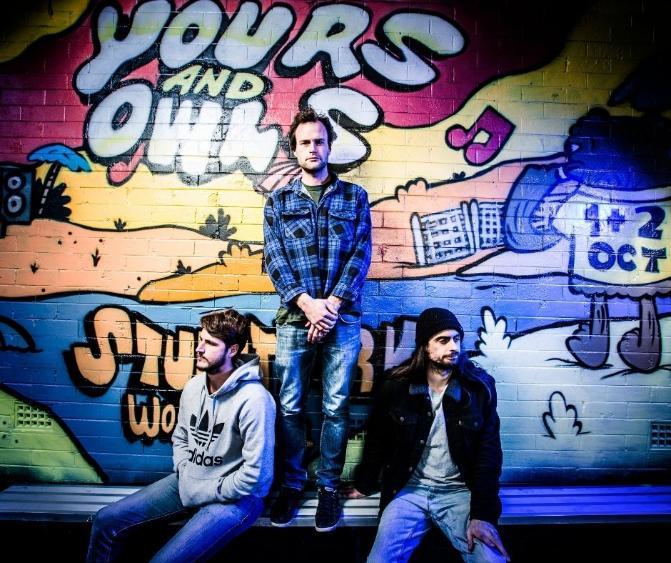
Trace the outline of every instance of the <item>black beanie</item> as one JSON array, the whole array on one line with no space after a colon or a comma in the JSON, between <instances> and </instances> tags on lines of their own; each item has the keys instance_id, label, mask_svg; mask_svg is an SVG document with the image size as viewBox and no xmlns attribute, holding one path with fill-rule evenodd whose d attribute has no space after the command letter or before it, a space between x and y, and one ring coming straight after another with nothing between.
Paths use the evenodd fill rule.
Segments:
<instances>
[{"instance_id":1,"label":"black beanie","mask_svg":"<svg viewBox=\"0 0 671 563\"><path fill-rule=\"evenodd\" d=\"M446 309L440 308L430 308L423 311L420 315L417 322L416 327L415 341L418 348L426 344L434 335L445 330L457 330L463 340L464 333L463 328L453 313Z\"/></svg>"}]
</instances>

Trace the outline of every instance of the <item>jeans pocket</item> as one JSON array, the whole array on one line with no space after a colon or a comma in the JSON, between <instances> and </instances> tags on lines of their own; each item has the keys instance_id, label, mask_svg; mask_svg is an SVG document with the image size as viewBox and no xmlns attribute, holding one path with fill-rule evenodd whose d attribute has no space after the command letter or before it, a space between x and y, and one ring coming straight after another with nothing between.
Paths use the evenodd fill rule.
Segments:
<instances>
[{"instance_id":1,"label":"jeans pocket","mask_svg":"<svg viewBox=\"0 0 671 563\"><path fill-rule=\"evenodd\" d=\"M356 314L350 313L338 313L339 320L348 325L352 325L356 324L360 322L360 316Z\"/></svg>"}]
</instances>

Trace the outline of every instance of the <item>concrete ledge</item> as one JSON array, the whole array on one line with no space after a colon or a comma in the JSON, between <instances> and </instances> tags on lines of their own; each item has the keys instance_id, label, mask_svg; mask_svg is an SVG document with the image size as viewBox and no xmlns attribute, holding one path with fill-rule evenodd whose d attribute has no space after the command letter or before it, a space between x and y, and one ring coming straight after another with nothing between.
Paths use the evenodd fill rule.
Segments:
<instances>
[{"instance_id":1,"label":"concrete ledge","mask_svg":"<svg viewBox=\"0 0 671 563\"><path fill-rule=\"evenodd\" d=\"M503 511L499 524L507 526L514 525L556 524L671 522L671 486L640 485L628 486L505 486L501 488ZM100 509L138 490L139 486L36 484L10 486L0 493L0 521L41 521L86 522ZM362 499L344 500L342 526L377 526L379 495L374 495ZM297 516L291 525L297 527L313 527L317 502L316 492L306 494ZM269 517L265 515L256 522L255 526L270 526Z\"/></svg>"}]
</instances>

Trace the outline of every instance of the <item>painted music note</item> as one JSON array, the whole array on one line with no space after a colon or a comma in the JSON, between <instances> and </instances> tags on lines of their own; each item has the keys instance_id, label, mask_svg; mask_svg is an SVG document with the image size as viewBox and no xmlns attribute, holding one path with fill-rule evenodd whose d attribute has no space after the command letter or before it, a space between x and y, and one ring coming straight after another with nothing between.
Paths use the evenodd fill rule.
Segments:
<instances>
[{"instance_id":1,"label":"painted music note","mask_svg":"<svg viewBox=\"0 0 671 563\"><path fill-rule=\"evenodd\" d=\"M482 165L492 160L505 145L515 128L514 124L490 106L487 107L468 130L458 124L446 130L446 142L451 148L464 150L465 161L472 165ZM481 138L480 132L487 136L486 140L476 142L476 138Z\"/></svg>"}]
</instances>

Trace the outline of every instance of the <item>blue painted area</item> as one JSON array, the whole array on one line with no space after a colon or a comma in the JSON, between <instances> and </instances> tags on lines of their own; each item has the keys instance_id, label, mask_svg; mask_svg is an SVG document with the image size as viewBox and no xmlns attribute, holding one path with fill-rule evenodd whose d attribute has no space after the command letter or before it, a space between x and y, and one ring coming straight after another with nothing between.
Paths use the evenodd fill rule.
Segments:
<instances>
[{"instance_id":1,"label":"blue painted area","mask_svg":"<svg viewBox=\"0 0 671 563\"><path fill-rule=\"evenodd\" d=\"M131 299L100 294L85 294L34 301L5 301L0 303L0 314L20 324L35 340L36 353L6 349L1 352L0 382L15 393L51 410L111 482L145 482L147 475L171 471L171 443L154 440L151 444L128 440L120 423L122 395L127 389L131 366L123 363L111 387L100 396L89 396L76 387L65 365L64 354L73 343L85 343L83 320L86 315L101 306L118 306L145 317L152 323L170 331L179 326L198 326L200 313L213 309L232 306L253 315L263 324L272 325L278 300L276 295L241 296L190 303L156 304L139 303ZM468 330L466 348L473 348L481 322L481 309L486 306L494 310L496 316L508 318L508 330L518 333L557 323L585 320L589 302L585 297L572 294L568 289L566 276L551 276L535 279L516 279L489 276L473 278L435 278L384 282L382 293L379 281L367 284L364 325L376 329L387 323L393 324L401 317L413 318L428 306L447 306L460 316ZM611 317L637 318L638 304L630 300L611 299L608 304ZM658 309L661 314L671 311L671 300L658 299ZM533 295L540 295L549 303L546 316L538 313L543 302ZM422 297L428 288L432 288L430 297Z\"/></svg>"},{"instance_id":2,"label":"blue painted area","mask_svg":"<svg viewBox=\"0 0 671 563\"><path fill-rule=\"evenodd\" d=\"M179 326L198 326L200 314L213 309L232 306L243 312L252 314L265 324L272 324L278 299L274 296L273 305L259 310L260 296L237 296L223 300L217 299L185 304L145 304L129 299L102 294L83 294L37 301L5 301L0 303L0 314L18 323L33 337L37 351L28 353L9 349L1 351L0 382L17 395L47 408L56 416L79 445L96 463L111 482L145 482L147 472L169 472L172 468L170 443L156 440L148 446L139 441L130 442L124 434L120 419L122 413L121 398L128 386L131 364L121 364L111 387L102 396L88 396L73 383L65 363L64 354L72 344L86 342L83 323L84 317L101 306L118 306L145 317L152 323L172 332Z\"/></svg>"}]
</instances>

